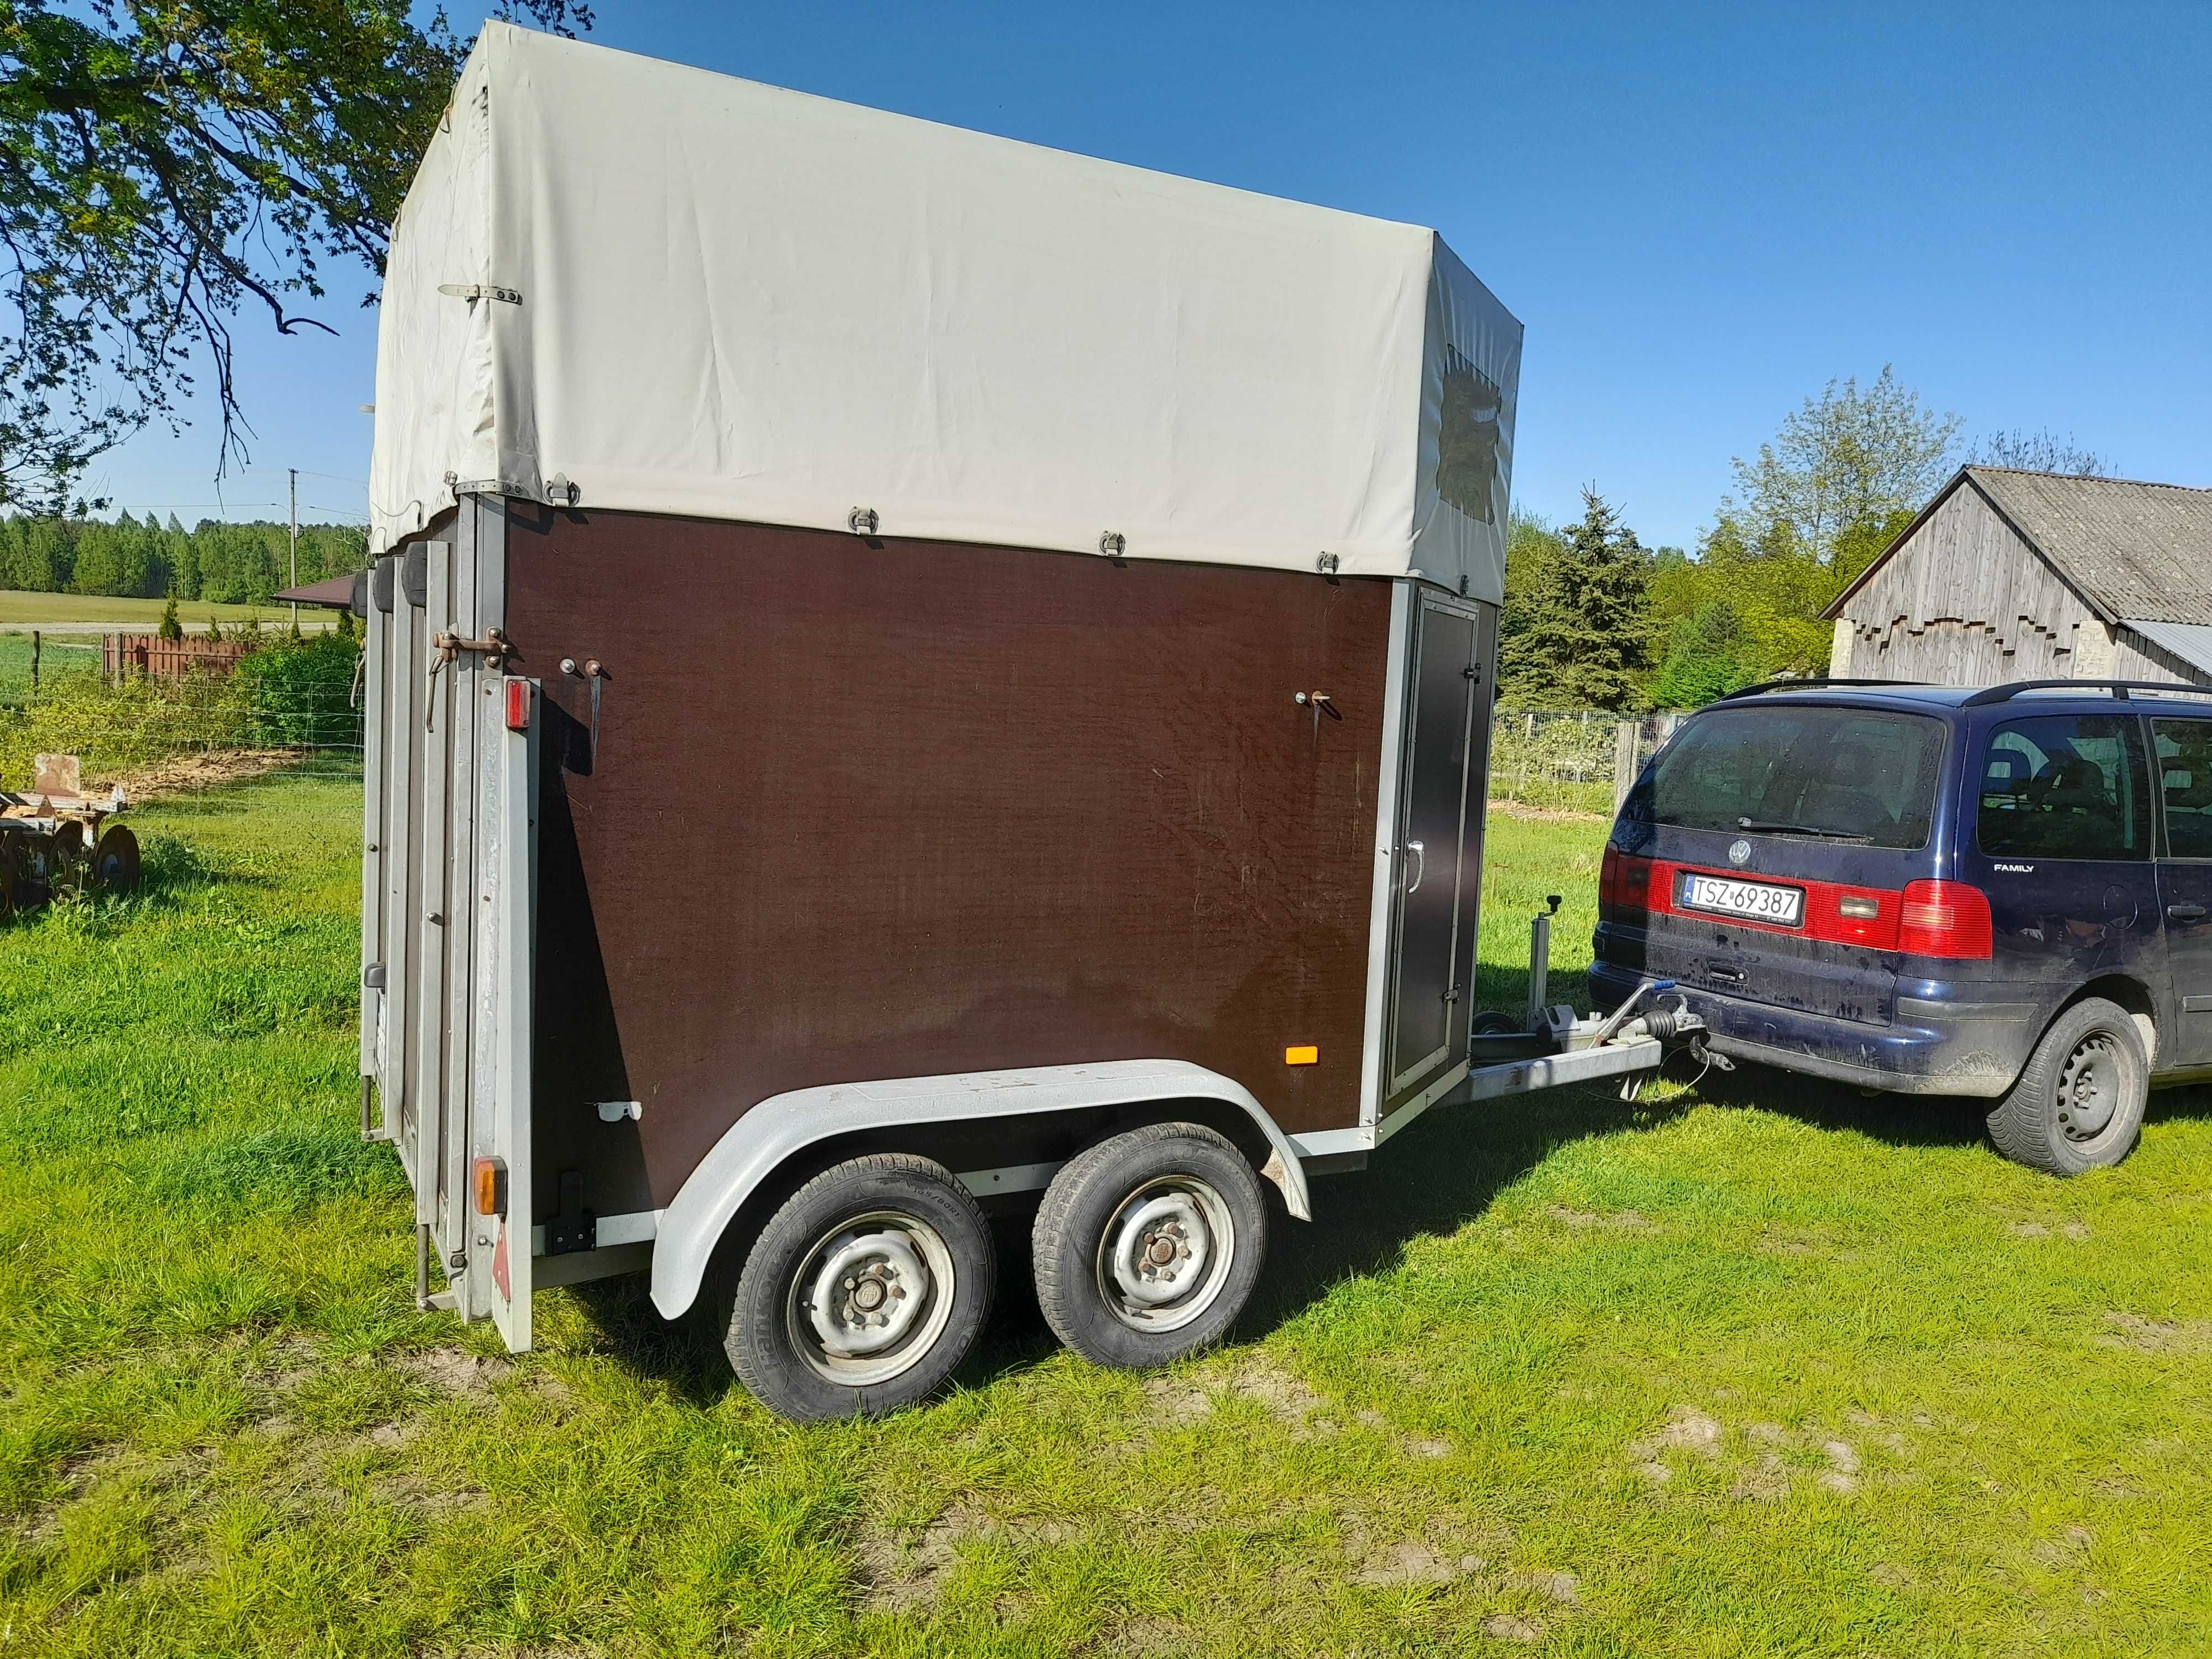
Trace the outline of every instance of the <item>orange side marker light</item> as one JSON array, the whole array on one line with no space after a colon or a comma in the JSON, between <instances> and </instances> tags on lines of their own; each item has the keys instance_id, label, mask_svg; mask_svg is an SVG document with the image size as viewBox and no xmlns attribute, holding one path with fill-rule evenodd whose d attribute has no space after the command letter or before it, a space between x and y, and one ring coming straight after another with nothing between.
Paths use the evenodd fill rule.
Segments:
<instances>
[{"instance_id":1,"label":"orange side marker light","mask_svg":"<svg viewBox=\"0 0 2212 1659\"><path fill-rule=\"evenodd\" d=\"M507 1169L503 1160L497 1158L486 1157L475 1159L472 1164L472 1183L474 1208L479 1215L504 1217L507 1209Z\"/></svg>"},{"instance_id":2,"label":"orange side marker light","mask_svg":"<svg viewBox=\"0 0 2212 1659\"><path fill-rule=\"evenodd\" d=\"M1318 1062L1318 1047L1314 1045L1292 1045L1285 1048L1284 1056L1285 1064L1291 1066L1310 1066Z\"/></svg>"}]
</instances>

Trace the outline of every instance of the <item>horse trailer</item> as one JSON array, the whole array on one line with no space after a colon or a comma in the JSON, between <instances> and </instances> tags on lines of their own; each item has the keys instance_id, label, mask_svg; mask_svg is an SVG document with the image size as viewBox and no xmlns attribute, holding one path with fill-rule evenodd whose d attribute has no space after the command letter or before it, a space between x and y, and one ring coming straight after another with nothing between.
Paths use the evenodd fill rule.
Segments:
<instances>
[{"instance_id":1,"label":"horse trailer","mask_svg":"<svg viewBox=\"0 0 2212 1659\"><path fill-rule=\"evenodd\" d=\"M958 1363L991 1305L994 1231L1030 1216L1040 1305L1060 1338L1101 1364L1148 1365L1219 1339L1260 1273L1272 1213L1307 1220L1310 1176L1348 1168L1437 1102L1652 1069L1676 1019L1540 1011L1528 1032L1470 1033L1483 813L1522 328L1432 232L1140 171L492 25L483 32L396 224L381 309L368 628L362 1065L363 1131L396 1147L416 1194L420 1297L529 1346L534 1291L640 1272L665 1316L708 1308L741 1377L770 1407L802 1419L887 1410L927 1394Z\"/></svg>"}]
</instances>

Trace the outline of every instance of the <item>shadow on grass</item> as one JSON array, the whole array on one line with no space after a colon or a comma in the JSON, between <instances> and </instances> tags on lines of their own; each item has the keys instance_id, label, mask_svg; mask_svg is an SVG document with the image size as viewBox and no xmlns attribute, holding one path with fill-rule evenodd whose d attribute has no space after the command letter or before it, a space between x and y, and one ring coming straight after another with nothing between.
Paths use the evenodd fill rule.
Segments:
<instances>
[{"instance_id":1,"label":"shadow on grass","mask_svg":"<svg viewBox=\"0 0 2212 1659\"><path fill-rule=\"evenodd\" d=\"M1451 1233L1483 1215L1499 1193L1570 1141L1657 1127L1701 1103L1770 1110L1821 1129L1852 1132L1897 1146L1969 1146L1984 1141L1988 1102L1942 1097L1865 1096L1849 1087L1746 1064L1733 1073L1709 1072L1695 1088L1663 1101L1624 1102L1603 1085L1554 1090L1513 1100L1433 1109L1375 1152L1366 1170L1314 1179L1312 1223L1294 1222L1273 1203L1267 1267L1231 1340L1254 1341L1303 1312L1342 1280L1391 1270L1414 1239ZM652 1308L642 1277L586 1284L575 1290L614 1358L701 1405L712 1405L738 1387L707 1319L696 1316L670 1324ZM994 1316L955 1380L975 1389L1042 1363L1059 1347L1038 1310L1031 1273L1028 1217L994 1220L998 1274ZM2212 1085L2154 1092L2148 1121L2212 1117Z\"/></svg>"},{"instance_id":2,"label":"shadow on grass","mask_svg":"<svg viewBox=\"0 0 2212 1659\"><path fill-rule=\"evenodd\" d=\"M1231 1340L1254 1340L1295 1316L1341 1280L1390 1268L1418 1237L1449 1233L1483 1214L1498 1193L1568 1141L1653 1127L1681 1114L1688 1101L1624 1103L1607 1090L1595 1088L1554 1090L1507 1104L1466 1105L1433 1110L1376 1152L1368 1170L1313 1181L1313 1223L1293 1222L1273 1202L1267 1266ZM704 1406L738 1388L707 1320L696 1315L674 1323L661 1321L640 1277L581 1285L574 1289L612 1358ZM971 1389L1026 1370L1056 1352L1058 1344L1039 1312L1032 1276L1028 1216L995 1219L997 1290L992 1318L955 1380Z\"/></svg>"}]
</instances>

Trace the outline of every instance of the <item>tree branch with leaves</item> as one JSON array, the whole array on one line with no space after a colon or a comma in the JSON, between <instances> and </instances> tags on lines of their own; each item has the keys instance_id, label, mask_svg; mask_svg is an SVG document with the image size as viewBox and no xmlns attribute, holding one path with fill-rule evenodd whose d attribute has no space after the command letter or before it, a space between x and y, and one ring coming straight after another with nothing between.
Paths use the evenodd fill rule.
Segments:
<instances>
[{"instance_id":1,"label":"tree branch with leaves","mask_svg":"<svg viewBox=\"0 0 2212 1659\"><path fill-rule=\"evenodd\" d=\"M243 456L249 425L236 386L234 323L243 311L283 334L333 326L310 313L328 298L326 269L334 264L380 276L392 221L471 42L453 33L441 11L419 26L398 0L0 0L0 504L59 510L94 457L155 420L176 425L204 365L222 421L216 473ZM563 34L591 27L589 9L569 0L520 0L522 16Z\"/></svg>"}]
</instances>

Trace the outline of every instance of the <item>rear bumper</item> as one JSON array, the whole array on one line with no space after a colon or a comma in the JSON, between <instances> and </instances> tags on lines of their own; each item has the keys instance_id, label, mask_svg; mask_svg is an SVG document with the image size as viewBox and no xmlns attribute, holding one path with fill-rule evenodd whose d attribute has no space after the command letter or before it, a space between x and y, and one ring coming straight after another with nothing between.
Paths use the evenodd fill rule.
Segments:
<instances>
[{"instance_id":1,"label":"rear bumper","mask_svg":"<svg viewBox=\"0 0 2212 1659\"><path fill-rule=\"evenodd\" d=\"M1858 1086L1903 1093L1991 1097L2005 1092L2019 1075L2045 1023L2040 1007L2021 995L2000 1002L1996 998L2026 988L1996 985L1955 988L1973 996L1942 994L1951 988L1923 982L1916 987L1928 996L1898 995L1890 1025L1872 1025L1784 1008L1684 987L1680 993L1710 1028L1711 1047L1723 1054ZM1593 963L1588 979L1595 1006L1607 1011L1626 996L1644 975L1601 961Z\"/></svg>"}]
</instances>

